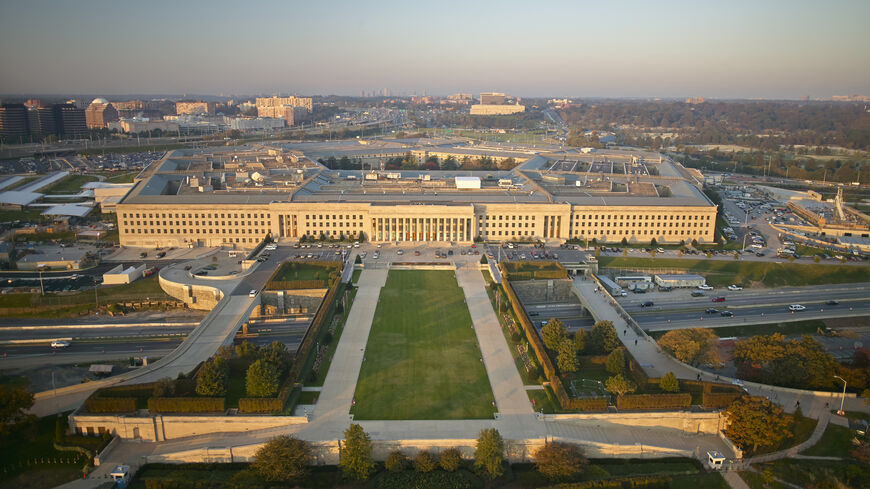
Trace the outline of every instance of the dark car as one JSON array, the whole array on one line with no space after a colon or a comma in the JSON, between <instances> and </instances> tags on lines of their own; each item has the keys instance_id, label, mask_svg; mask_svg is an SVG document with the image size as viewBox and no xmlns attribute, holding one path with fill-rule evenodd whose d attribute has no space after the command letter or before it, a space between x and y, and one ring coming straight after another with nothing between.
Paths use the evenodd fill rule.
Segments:
<instances>
[{"instance_id":1,"label":"dark car","mask_svg":"<svg viewBox=\"0 0 870 489\"><path fill-rule=\"evenodd\" d=\"M725 297L719 296L718 297L714 297L712 300L712 302L723 302L725 301Z\"/></svg>"},{"instance_id":2,"label":"dark car","mask_svg":"<svg viewBox=\"0 0 870 489\"><path fill-rule=\"evenodd\" d=\"M728 311L722 311L721 313L720 311L720 316L725 317L734 317L734 315L732 312Z\"/></svg>"},{"instance_id":3,"label":"dark car","mask_svg":"<svg viewBox=\"0 0 870 489\"><path fill-rule=\"evenodd\" d=\"M832 306L837 305L840 303L836 300L829 300L824 304Z\"/></svg>"},{"instance_id":4,"label":"dark car","mask_svg":"<svg viewBox=\"0 0 870 489\"><path fill-rule=\"evenodd\" d=\"M706 315L707 314L715 314L719 313L718 309L713 308L709 308L705 310Z\"/></svg>"},{"instance_id":5,"label":"dark car","mask_svg":"<svg viewBox=\"0 0 870 489\"><path fill-rule=\"evenodd\" d=\"M654 303L651 301L646 301L640 304L641 307L650 307L654 306Z\"/></svg>"},{"instance_id":6,"label":"dark car","mask_svg":"<svg viewBox=\"0 0 870 489\"><path fill-rule=\"evenodd\" d=\"M691 294L692 297L704 297L705 295L705 293L701 291L693 291Z\"/></svg>"}]
</instances>

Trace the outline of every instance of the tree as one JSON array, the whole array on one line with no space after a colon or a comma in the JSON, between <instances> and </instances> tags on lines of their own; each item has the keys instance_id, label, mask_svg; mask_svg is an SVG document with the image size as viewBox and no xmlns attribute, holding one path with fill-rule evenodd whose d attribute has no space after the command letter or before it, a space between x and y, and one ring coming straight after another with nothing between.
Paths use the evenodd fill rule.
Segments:
<instances>
[{"instance_id":1,"label":"tree","mask_svg":"<svg viewBox=\"0 0 870 489\"><path fill-rule=\"evenodd\" d=\"M219 397L225 395L227 390L227 372L224 362L214 359L204 363L197 374L196 379L196 393L202 396ZM172 393L164 393L164 395L168 395Z\"/></svg>"},{"instance_id":2,"label":"tree","mask_svg":"<svg viewBox=\"0 0 870 489\"><path fill-rule=\"evenodd\" d=\"M451 447L441 452L439 462L442 469L448 472L455 472L460 466L463 459L459 450Z\"/></svg>"},{"instance_id":3,"label":"tree","mask_svg":"<svg viewBox=\"0 0 870 489\"><path fill-rule=\"evenodd\" d=\"M494 428L489 428L480 431L478 437L475 455L474 467L490 478L493 479L503 474L504 452L504 442L499 432Z\"/></svg>"},{"instance_id":4,"label":"tree","mask_svg":"<svg viewBox=\"0 0 870 489\"><path fill-rule=\"evenodd\" d=\"M607 372L615 375L623 373L625 366L625 362L624 349L620 347L613 350L607 357L605 364Z\"/></svg>"},{"instance_id":5,"label":"tree","mask_svg":"<svg viewBox=\"0 0 870 489\"><path fill-rule=\"evenodd\" d=\"M745 378L789 387L817 389L828 389L833 383L833 375L838 373L836 360L824 350L822 344L808 335L798 339L787 339L783 334L775 333L770 335L760 335L737 341L733 353L734 360L738 367L738 373Z\"/></svg>"},{"instance_id":6,"label":"tree","mask_svg":"<svg viewBox=\"0 0 870 489\"><path fill-rule=\"evenodd\" d=\"M577 446L565 443L556 442L552 442L539 449L534 455L536 468L542 475L553 481L557 481L571 479L582 471L582 466L587 462L581 451Z\"/></svg>"},{"instance_id":7,"label":"tree","mask_svg":"<svg viewBox=\"0 0 870 489\"><path fill-rule=\"evenodd\" d=\"M247 341L244 341L235 347L237 357L245 359L255 359L260 357L260 348L255 344L251 343Z\"/></svg>"},{"instance_id":8,"label":"tree","mask_svg":"<svg viewBox=\"0 0 870 489\"><path fill-rule=\"evenodd\" d=\"M653 237L650 241L650 246L653 247L657 246L658 244L656 239L654 238Z\"/></svg>"},{"instance_id":9,"label":"tree","mask_svg":"<svg viewBox=\"0 0 870 489\"><path fill-rule=\"evenodd\" d=\"M726 436L739 447L744 450L757 451L759 447L771 447L779 445L784 439L793 436L789 430L789 421L783 414L782 410L763 397L743 397L734 401L725 413L729 424L725 431Z\"/></svg>"},{"instance_id":10,"label":"tree","mask_svg":"<svg viewBox=\"0 0 870 489\"><path fill-rule=\"evenodd\" d=\"M394 472L402 472L407 468L408 464L408 459L405 454L398 450L395 450L390 452L385 460L385 467L387 471Z\"/></svg>"},{"instance_id":11,"label":"tree","mask_svg":"<svg viewBox=\"0 0 870 489\"><path fill-rule=\"evenodd\" d=\"M587 344L587 336L585 330L579 329L574 336L574 347L578 354L582 353L585 351Z\"/></svg>"},{"instance_id":12,"label":"tree","mask_svg":"<svg viewBox=\"0 0 870 489\"><path fill-rule=\"evenodd\" d=\"M292 356L285 344L279 341L274 341L268 346L262 349L262 358L268 362L274 364L281 372L287 369L292 361Z\"/></svg>"},{"instance_id":13,"label":"tree","mask_svg":"<svg viewBox=\"0 0 870 489\"><path fill-rule=\"evenodd\" d=\"M620 342L616 331L611 321L600 321L595 323L591 331L588 336L587 343L587 349L590 353L599 354L608 354L619 346Z\"/></svg>"},{"instance_id":14,"label":"tree","mask_svg":"<svg viewBox=\"0 0 870 489\"><path fill-rule=\"evenodd\" d=\"M360 425L353 423L344 432L345 439L340 451L340 457L339 464L345 476L359 480L365 480L375 471L375 465L372 455L372 448L370 438Z\"/></svg>"},{"instance_id":15,"label":"tree","mask_svg":"<svg viewBox=\"0 0 870 489\"><path fill-rule=\"evenodd\" d=\"M567 335L567 331L563 323L558 318L552 318L541 328L541 335L544 345L549 349L554 351L558 349Z\"/></svg>"},{"instance_id":16,"label":"tree","mask_svg":"<svg viewBox=\"0 0 870 489\"><path fill-rule=\"evenodd\" d=\"M277 367L273 364L262 359L260 359L251 364L248 369L246 375L246 392L248 396L255 397L271 397L277 394L279 386L279 373Z\"/></svg>"},{"instance_id":17,"label":"tree","mask_svg":"<svg viewBox=\"0 0 870 489\"><path fill-rule=\"evenodd\" d=\"M269 439L256 453L252 468L268 482L289 482L307 475L309 466L312 460L310 448L306 442L298 439L291 435L283 435Z\"/></svg>"},{"instance_id":18,"label":"tree","mask_svg":"<svg viewBox=\"0 0 870 489\"><path fill-rule=\"evenodd\" d=\"M425 473L430 472L436 469L438 465L438 462L434 456L429 451L423 450L418 453L414 460L414 467L417 472Z\"/></svg>"},{"instance_id":19,"label":"tree","mask_svg":"<svg viewBox=\"0 0 870 489\"><path fill-rule=\"evenodd\" d=\"M675 393L679 391L679 382L673 372L668 372L661 378L659 386L662 391L667 392Z\"/></svg>"},{"instance_id":20,"label":"tree","mask_svg":"<svg viewBox=\"0 0 870 489\"><path fill-rule=\"evenodd\" d=\"M608 378L605 383L605 389L610 392L616 395L622 395L634 392L637 388L636 384L630 380L626 378L621 374L617 374Z\"/></svg>"},{"instance_id":21,"label":"tree","mask_svg":"<svg viewBox=\"0 0 870 489\"><path fill-rule=\"evenodd\" d=\"M0 384L0 436L5 436L11 425L21 423L32 417L24 412L33 406L34 400L33 394L21 387L4 384Z\"/></svg>"},{"instance_id":22,"label":"tree","mask_svg":"<svg viewBox=\"0 0 870 489\"><path fill-rule=\"evenodd\" d=\"M718 365L721 361L718 350L718 338L710 329L696 328L670 330L658 340L658 344L670 354L680 361L695 366L701 364L709 364Z\"/></svg>"},{"instance_id":23,"label":"tree","mask_svg":"<svg viewBox=\"0 0 870 489\"><path fill-rule=\"evenodd\" d=\"M578 370L579 364L578 366L577 353L573 341L566 337L563 337L561 342L557 348L557 355L556 362L559 369L562 373L574 372Z\"/></svg>"}]
</instances>

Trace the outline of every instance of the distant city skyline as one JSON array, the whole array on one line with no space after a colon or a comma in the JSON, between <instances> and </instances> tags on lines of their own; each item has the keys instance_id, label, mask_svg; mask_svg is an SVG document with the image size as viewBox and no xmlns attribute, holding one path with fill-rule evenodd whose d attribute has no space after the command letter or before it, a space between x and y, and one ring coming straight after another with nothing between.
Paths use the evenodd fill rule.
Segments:
<instances>
[{"instance_id":1,"label":"distant city skyline","mask_svg":"<svg viewBox=\"0 0 870 489\"><path fill-rule=\"evenodd\" d=\"M870 34L863 24L870 15L870 1L848 0L823 3L803 1L731 2L724 4L699 4L674 1L603 3L546 2L541 4L506 2L420 4L416 2L326 2L317 4L270 1L248 2L124 2L97 0L84 3L43 0L23 2L4 1L0 25L0 94L170 94L231 95L282 94L359 96L361 92L388 90L392 93L443 95L458 92L502 91L519 97L734 98L797 99L801 97L826 98L836 95L870 95Z\"/></svg>"}]
</instances>

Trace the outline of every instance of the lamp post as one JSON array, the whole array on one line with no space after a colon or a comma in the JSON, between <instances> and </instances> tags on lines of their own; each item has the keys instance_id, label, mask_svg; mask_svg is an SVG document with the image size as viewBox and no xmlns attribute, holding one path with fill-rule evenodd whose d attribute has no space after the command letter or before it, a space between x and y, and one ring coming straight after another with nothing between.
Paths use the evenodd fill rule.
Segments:
<instances>
[{"instance_id":1,"label":"lamp post","mask_svg":"<svg viewBox=\"0 0 870 489\"><path fill-rule=\"evenodd\" d=\"M836 378L844 382L843 393L841 400L841 404L840 408L837 412L838 415L842 416L845 414L843 408L845 397L846 391L847 381L841 377L835 374L834 378Z\"/></svg>"}]
</instances>

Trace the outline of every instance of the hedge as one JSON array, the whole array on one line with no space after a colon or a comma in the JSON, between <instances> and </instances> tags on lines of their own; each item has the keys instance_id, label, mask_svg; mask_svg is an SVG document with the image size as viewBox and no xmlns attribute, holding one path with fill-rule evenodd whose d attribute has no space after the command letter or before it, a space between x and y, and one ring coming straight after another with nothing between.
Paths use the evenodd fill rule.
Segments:
<instances>
[{"instance_id":1,"label":"hedge","mask_svg":"<svg viewBox=\"0 0 870 489\"><path fill-rule=\"evenodd\" d=\"M618 396L616 404L617 408L621 410L644 409L661 409L688 408L691 404L691 394L687 393L679 393L677 394L646 394L626 395Z\"/></svg>"},{"instance_id":2,"label":"hedge","mask_svg":"<svg viewBox=\"0 0 870 489\"><path fill-rule=\"evenodd\" d=\"M581 411L606 411L607 407L607 397L595 397L593 398L578 398L580 399L571 398L567 399L567 405L562 408Z\"/></svg>"},{"instance_id":3,"label":"hedge","mask_svg":"<svg viewBox=\"0 0 870 489\"><path fill-rule=\"evenodd\" d=\"M270 398L241 398L238 403L239 411L243 413L275 413L283 410L283 401L278 397L272 397Z\"/></svg>"},{"instance_id":4,"label":"hedge","mask_svg":"<svg viewBox=\"0 0 870 489\"><path fill-rule=\"evenodd\" d=\"M336 275L335 277L331 277L328 291L320 305L296 353L293 365L288 374L288 379L293 380L298 379L316 342L320 336L321 331L324 325L326 318L331 312L338 293L340 289L344 290L340 282L340 276Z\"/></svg>"},{"instance_id":5,"label":"hedge","mask_svg":"<svg viewBox=\"0 0 870 489\"><path fill-rule=\"evenodd\" d=\"M225 410L225 398L221 397L167 397L161 398L157 397L153 397L148 400L148 409L153 413L202 413L221 412Z\"/></svg>"},{"instance_id":6,"label":"hedge","mask_svg":"<svg viewBox=\"0 0 870 489\"><path fill-rule=\"evenodd\" d=\"M672 479L669 477L655 476L640 476L628 478L599 480L560 484L549 486L543 489L667 489L671 487Z\"/></svg>"},{"instance_id":7,"label":"hedge","mask_svg":"<svg viewBox=\"0 0 870 489\"><path fill-rule=\"evenodd\" d=\"M127 413L136 411L136 398L132 397L95 397L93 396L85 400L85 407L88 412L93 413Z\"/></svg>"},{"instance_id":8,"label":"hedge","mask_svg":"<svg viewBox=\"0 0 870 489\"><path fill-rule=\"evenodd\" d=\"M727 392L721 393L703 392L701 405L705 408L712 409L725 408L729 406L733 401L742 396L742 394L738 392Z\"/></svg>"},{"instance_id":9,"label":"hedge","mask_svg":"<svg viewBox=\"0 0 870 489\"><path fill-rule=\"evenodd\" d=\"M311 289L319 289L326 288L327 282L324 280L296 280L292 281L279 281L269 282L269 290L288 290Z\"/></svg>"}]
</instances>

